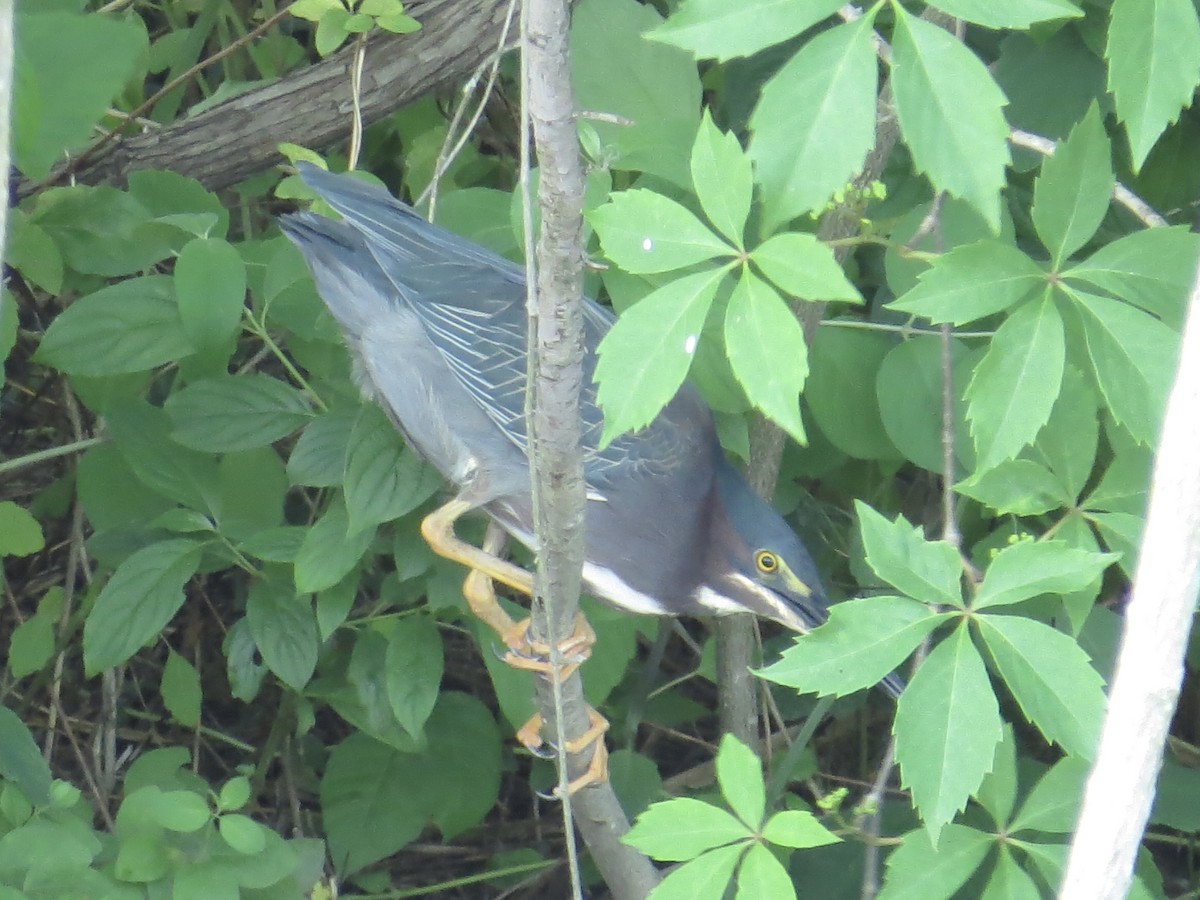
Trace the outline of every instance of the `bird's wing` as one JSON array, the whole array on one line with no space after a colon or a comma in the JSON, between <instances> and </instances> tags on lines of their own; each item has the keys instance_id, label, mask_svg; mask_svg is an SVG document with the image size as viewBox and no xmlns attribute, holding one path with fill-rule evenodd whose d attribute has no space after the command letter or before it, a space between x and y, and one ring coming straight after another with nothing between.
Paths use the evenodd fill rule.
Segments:
<instances>
[{"instance_id":1,"label":"bird's wing","mask_svg":"<svg viewBox=\"0 0 1200 900\"><path fill-rule=\"evenodd\" d=\"M362 236L376 262L406 304L421 320L429 337L461 384L496 426L527 455L528 451L524 412L527 377L527 327L524 270L499 255L428 222L380 188L301 163L301 177ZM716 439L710 413L692 387L686 385L663 413L642 431L620 437L602 450L598 449L604 418L597 401L595 381L596 347L614 322L611 314L590 300L584 301L585 357L580 404L587 475L590 483L687 464L694 456L707 455Z\"/></svg>"}]
</instances>

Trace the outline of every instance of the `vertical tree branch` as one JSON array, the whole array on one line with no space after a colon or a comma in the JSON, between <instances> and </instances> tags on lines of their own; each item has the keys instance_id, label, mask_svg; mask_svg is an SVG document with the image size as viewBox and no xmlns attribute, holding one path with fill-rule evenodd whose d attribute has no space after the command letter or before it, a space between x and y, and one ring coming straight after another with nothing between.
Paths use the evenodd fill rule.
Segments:
<instances>
[{"instance_id":1,"label":"vertical tree branch","mask_svg":"<svg viewBox=\"0 0 1200 900\"><path fill-rule=\"evenodd\" d=\"M538 195L541 223L537 245L537 276L530 280L531 360L529 432L538 559L533 606L533 636L550 644L554 677L539 689L539 706L549 734L558 734L558 745L587 731L589 722L579 674L559 681L563 661L556 645L572 632L577 615L584 553L585 485L583 471L579 406L584 346L582 319L582 211L584 180L580 159L568 57L569 12L566 0L527 0L522 48L529 118L532 123L540 173ZM646 858L618 840L629 826L609 783L583 789L573 800L579 829L614 896L626 900L644 897L657 882L656 871ZM590 747L582 754L572 754L560 784L583 773L594 750Z\"/></svg>"},{"instance_id":2,"label":"vertical tree branch","mask_svg":"<svg viewBox=\"0 0 1200 900\"><path fill-rule=\"evenodd\" d=\"M1098 753L1088 782L1059 897L1063 900L1119 900L1127 895L1137 852L1153 800L1165 740L1183 678L1183 663L1200 583L1200 459L1196 452L1200 439L1200 270L1193 283L1175 383L1170 394L1153 473L1148 512Z\"/></svg>"}]
</instances>

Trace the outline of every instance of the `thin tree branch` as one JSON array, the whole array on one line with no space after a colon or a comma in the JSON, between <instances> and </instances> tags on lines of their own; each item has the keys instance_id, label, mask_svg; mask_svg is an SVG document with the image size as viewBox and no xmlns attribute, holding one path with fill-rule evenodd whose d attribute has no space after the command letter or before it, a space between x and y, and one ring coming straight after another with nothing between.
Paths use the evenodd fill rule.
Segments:
<instances>
[{"instance_id":1,"label":"thin tree branch","mask_svg":"<svg viewBox=\"0 0 1200 900\"><path fill-rule=\"evenodd\" d=\"M1193 283L1176 378L1169 398L1153 472L1148 512L1098 753L1088 781L1059 900L1119 900L1128 894L1135 859L1152 803L1164 745L1184 674L1183 662L1200 586L1200 457L1195 453L1200 441L1200 269Z\"/></svg>"},{"instance_id":2,"label":"thin tree branch","mask_svg":"<svg viewBox=\"0 0 1200 900\"><path fill-rule=\"evenodd\" d=\"M565 662L557 645L575 629L584 557L584 514L586 490L583 474L579 404L583 375L582 267L583 261L582 215L584 180L579 152L568 56L569 9L566 0L526 0L522 40L523 84L539 162L538 200L542 220L537 242L537 279L530 278L530 399L528 405L533 497L538 557L532 613L534 638L550 646L551 679L539 689L540 713L560 749L589 729L588 709L577 670L564 680L559 677ZM579 812L577 825L614 896L622 900L641 900L658 881L650 861L618 840L629 826L608 782L583 789L573 798L567 794L567 783L583 774L593 755L604 748L589 747L570 756L560 768L559 794L563 801L569 842L573 836L571 825L572 801ZM571 867L574 896L582 896L577 867ZM526 200L527 260L529 251L529 204Z\"/></svg>"}]
</instances>

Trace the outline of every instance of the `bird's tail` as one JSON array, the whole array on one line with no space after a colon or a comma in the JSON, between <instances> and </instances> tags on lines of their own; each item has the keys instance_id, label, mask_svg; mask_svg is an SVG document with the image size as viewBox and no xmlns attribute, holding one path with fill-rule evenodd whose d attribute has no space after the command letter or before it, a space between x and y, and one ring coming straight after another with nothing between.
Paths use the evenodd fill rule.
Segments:
<instances>
[{"instance_id":1,"label":"bird's tail","mask_svg":"<svg viewBox=\"0 0 1200 900\"><path fill-rule=\"evenodd\" d=\"M371 265L372 258L361 235L348 225L309 213L302 212L281 216L278 221L281 231L302 253L312 273L320 294L346 335L353 338L360 337L371 323L380 321L398 300L395 291L377 266Z\"/></svg>"}]
</instances>

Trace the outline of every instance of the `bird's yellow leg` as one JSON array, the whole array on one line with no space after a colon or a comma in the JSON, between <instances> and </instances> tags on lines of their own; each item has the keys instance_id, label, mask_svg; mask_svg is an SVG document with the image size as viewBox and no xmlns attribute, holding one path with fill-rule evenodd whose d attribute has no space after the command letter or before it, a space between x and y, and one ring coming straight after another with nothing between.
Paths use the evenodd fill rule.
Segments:
<instances>
[{"instance_id":1,"label":"bird's yellow leg","mask_svg":"<svg viewBox=\"0 0 1200 900\"><path fill-rule=\"evenodd\" d=\"M495 553L476 547L458 538L454 530L455 523L464 514L474 508L473 504L456 497L425 517L421 524L421 534L433 551L444 558L460 563L475 572L481 572L487 576L527 595L532 595L533 578L530 572L501 558L496 554L503 548L503 531L492 523L489 527L489 538L494 530L499 536L499 544Z\"/></svg>"},{"instance_id":2,"label":"bird's yellow leg","mask_svg":"<svg viewBox=\"0 0 1200 900\"><path fill-rule=\"evenodd\" d=\"M603 736L609 727L609 722L593 708L588 707L589 729L576 738L566 742L565 748L570 755L581 753L590 745L595 745L586 771L569 783L567 787L567 794L572 795L585 787L605 782L608 777L608 753ZM540 714L535 714L517 731L517 739L529 750L537 752L544 742L541 732L544 723Z\"/></svg>"},{"instance_id":3,"label":"bird's yellow leg","mask_svg":"<svg viewBox=\"0 0 1200 900\"><path fill-rule=\"evenodd\" d=\"M532 574L500 557L508 537L496 522L489 522L482 549L460 540L454 532L454 524L461 515L473 508L471 504L456 498L428 515L422 522L421 533L435 553L467 566L470 570L464 582L463 593L473 614L494 630L509 649L504 661L516 668L546 674L550 672L549 645L532 641L529 636L530 620L514 621L497 602L493 581L499 581L527 595L532 595ZM560 671L560 678L569 677L589 656L595 641L595 633L583 615L579 613L574 633L558 645L567 662Z\"/></svg>"}]
</instances>

